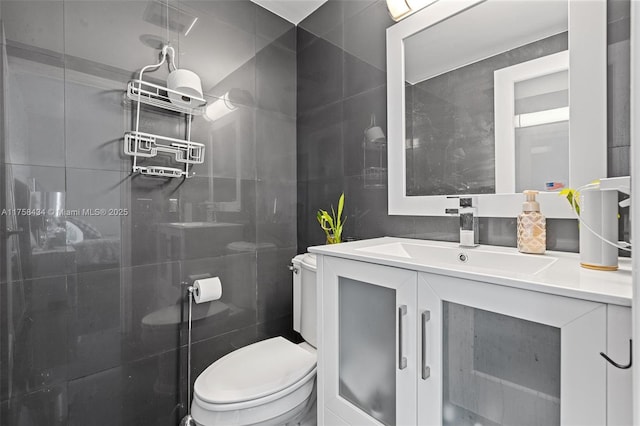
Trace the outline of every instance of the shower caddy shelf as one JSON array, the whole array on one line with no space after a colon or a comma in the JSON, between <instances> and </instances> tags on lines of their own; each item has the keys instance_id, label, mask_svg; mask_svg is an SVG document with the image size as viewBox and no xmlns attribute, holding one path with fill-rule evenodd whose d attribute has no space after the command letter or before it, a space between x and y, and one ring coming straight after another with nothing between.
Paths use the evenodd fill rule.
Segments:
<instances>
[{"instance_id":1,"label":"shower caddy shelf","mask_svg":"<svg viewBox=\"0 0 640 426\"><path fill-rule=\"evenodd\" d=\"M206 100L202 98L190 96L189 97L199 103L199 107L193 108L172 103L169 97L170 93L183 96L180 92L146 81L137 79L129 81L127 88L127 96L130 100L158 107L163 109L186 114L195 115L202 115L204 106L206 105Z\"/></svg>"},{"instance_id":2,"label":"shower caddy shelf","mask_svg":"<svg viewBox=\"0 0 640 426\"><path fill-rule=\"evenodd\" d=\"M129 82L126 94L128 99L136 102L136 114L134 126L135 129L124 134L124 153L133 157L132 171L148 176L171 177L191 177L189 170L190 165L204 163L205 144L191 141L191 125L193 116L201 115L207 100L189 95L146 81L142 79L144 68L140 74L140 78ZM141 107L142 103L166 110L180 113L185 115L186 125L186 139L178 139L139 131ZM137 163L139 159L156 157L159 152L173 155L176 162L185 165L181 168L150 165L141 166ZM169 95L173 93L183 97L187 97L195 101L197 105L195 108L172 103Z\"/></svg>"}]
</instances>

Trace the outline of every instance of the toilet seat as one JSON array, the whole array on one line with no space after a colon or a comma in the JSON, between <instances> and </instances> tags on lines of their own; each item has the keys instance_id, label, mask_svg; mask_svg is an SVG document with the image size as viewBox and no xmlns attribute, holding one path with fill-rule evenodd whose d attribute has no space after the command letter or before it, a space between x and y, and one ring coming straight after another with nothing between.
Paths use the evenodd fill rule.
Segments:
<instances>
[{"instance_id":1,"label":"toilet seat","mask_svg":"<svg viewBox=\"0 0 640 426\"><path fill-rule=\"evenodd\" d=\"M269 420L302 406L312 393L315 386L316 362L316 354L281 337L275 337L239 349L221 358L208 367L196 380L194 387L194 397L191 414L199 425L220 424L251 424Z\"/></svg>"},{"instance_id":2,"label":"toilet seat","mask_svg":"<svg viewBox=\"0 0 640 426\"><path fill-rule=\"evenodd\" d=\"M224 356L204 370L196 380L193 392L203 401L214 404L226 404L257 400L289 388L310 373L316 367L316 356L308 351L279 336L243 347Z\"/></svg>"}]
</instances>

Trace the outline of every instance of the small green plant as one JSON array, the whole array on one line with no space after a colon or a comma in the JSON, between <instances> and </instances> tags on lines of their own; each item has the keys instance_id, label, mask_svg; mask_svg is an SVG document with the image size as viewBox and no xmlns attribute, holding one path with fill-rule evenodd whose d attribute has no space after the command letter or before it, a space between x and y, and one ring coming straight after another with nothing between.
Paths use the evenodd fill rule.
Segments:
<instances>
[{"instance_id":1,"label":"small green plant","mask_svg":"<svg viewBox=\"0 0 640 426\"><path fill-rule=\"evenodd\" d=\"M317 219L321 227L324 231L326 235L326 244L336 244L342 242L342 234L343 226L346 220L346 217L342 218L342 216L344 205L344 193L342 193L338 202L337 216L333 206L331 206L331 215L325 210L320 209L317 213Z\"/></svg>"},{"instance_id":2,"label":"small green plant","mask_svg":"<svg viewBox=\"0 0 640 426\"><path fill-rule=\"evenodd\" d=\"M566 197L568 201L577 214L580 215L580 207L579 203L580 193L576 190L569 188L565 188L560 191L559 194Z\"/></svg>"}]
</instances>

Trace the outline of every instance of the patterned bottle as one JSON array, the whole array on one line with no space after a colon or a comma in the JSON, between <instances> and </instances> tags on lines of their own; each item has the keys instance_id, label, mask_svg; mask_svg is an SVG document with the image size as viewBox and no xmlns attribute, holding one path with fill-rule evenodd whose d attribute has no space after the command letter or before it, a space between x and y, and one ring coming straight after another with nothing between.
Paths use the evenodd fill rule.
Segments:
<instances>
[{"instance_id":1,"label":"patterned bottle","mask_svg":"<svg viewBox=\"0 0 640 426\"><path fill-rule=\"evenodd\" d=\"M519 251L523 253L542 254L546 251L546 219L540 212L540 206L536 199L537 191L529 190L523 192L527 200L523 204L523 212L517 217L517 246Z\"/></svg>"}]
</instances>

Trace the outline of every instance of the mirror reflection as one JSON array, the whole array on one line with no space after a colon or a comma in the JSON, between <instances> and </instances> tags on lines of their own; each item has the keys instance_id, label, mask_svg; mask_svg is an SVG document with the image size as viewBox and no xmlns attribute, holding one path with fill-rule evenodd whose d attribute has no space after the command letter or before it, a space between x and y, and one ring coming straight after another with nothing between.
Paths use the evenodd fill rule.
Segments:
<instances>
[{"instance_id":1,"label":"mirror reflection","mask_svg":"<svg viewBox=\"0 0 640 426\"><path fill-rule=\"evenodd\" d=\"M427 28L404 39L405 59L405 114L406 196L469 194L487 194L519 191L523 189L557 189L568 182L568 60L539 63L535 61L568 51L568 6L566 1L526 1L498 2L483 3Z\"/></svg>"}]
</instances>

